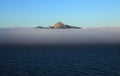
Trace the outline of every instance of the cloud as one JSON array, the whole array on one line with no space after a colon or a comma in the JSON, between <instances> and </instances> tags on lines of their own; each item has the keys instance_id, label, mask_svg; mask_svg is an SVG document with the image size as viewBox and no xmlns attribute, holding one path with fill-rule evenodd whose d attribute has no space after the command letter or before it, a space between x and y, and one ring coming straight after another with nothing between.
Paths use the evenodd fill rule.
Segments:
<instances>
[{"instance_id":1,"label":"cloud","mask_svg":"<svg viewBox=\"0 0 120 76\"><path fill-rule=\"evenodd\" d=\"M27 28L1 28L0 31L0 42L1 46L3 44L13 44L30 45L39 45L37 44L42 45L86 45L103 44L120 44L120 28L92 28L76 29L43 29Z\"/></svg>"}]
</instances>

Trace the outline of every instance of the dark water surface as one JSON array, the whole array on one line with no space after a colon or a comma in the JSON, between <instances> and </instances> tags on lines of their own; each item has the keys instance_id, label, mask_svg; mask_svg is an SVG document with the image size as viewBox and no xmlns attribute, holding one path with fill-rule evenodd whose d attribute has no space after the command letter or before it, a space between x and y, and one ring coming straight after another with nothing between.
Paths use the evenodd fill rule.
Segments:
<instances>
[{"instance_id":1,"label":"dark water surface","mask_svg":"<svg viewBox=\"0 0 120 76\"><path fill-rule=\"evenodd\" d=\"M4 48L0 48L0 76L120 76L120 48L118 47L65 47L67 48L57 47L52 48L50 47L33 47L29 48L25 47L14 47L8 48L2 47Z\"/></svg>"}]
</instances>

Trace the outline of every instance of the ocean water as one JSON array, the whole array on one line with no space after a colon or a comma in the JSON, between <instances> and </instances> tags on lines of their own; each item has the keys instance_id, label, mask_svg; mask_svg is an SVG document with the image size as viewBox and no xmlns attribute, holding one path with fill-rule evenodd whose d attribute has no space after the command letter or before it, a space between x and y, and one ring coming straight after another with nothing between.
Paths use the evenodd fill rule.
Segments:
<instances>
[{"instance_id":1,"label":"ocean water","mask_svg":"<svg viewBox=\"0 0 120 76\"><path fill-rule=\"evenodd\" d=\"M118 47L8 47L0 47L0 76L120 76L120 48Z\"/></svg>"}]
</instances>

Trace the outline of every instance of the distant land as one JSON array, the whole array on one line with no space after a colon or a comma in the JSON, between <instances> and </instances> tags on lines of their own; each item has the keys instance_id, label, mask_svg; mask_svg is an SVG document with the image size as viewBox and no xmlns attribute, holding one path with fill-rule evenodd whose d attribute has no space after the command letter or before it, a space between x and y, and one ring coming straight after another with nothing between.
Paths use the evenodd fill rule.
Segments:
<instances>
[{"instance_id":1,"label":"distant land","mask_svg":"<svg viewBox=\"0 0 120 76\"><path fill-rule=\"evenodd\" d=\"M54 26L50 26L46 27L38 26L36 28L49 29L81 29L81 27L72 26L63 24L62 22L57 22Z\"/></svg>"}]
</instances>

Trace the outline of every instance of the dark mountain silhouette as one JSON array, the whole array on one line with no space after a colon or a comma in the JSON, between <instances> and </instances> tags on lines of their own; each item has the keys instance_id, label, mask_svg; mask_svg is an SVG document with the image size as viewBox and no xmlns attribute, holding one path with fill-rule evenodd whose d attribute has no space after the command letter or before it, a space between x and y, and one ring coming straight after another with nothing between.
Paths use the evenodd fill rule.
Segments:
<instances>
[{"instance_id":1,"label":"dark mountain silhouette","mask_svg":"<svg viewBox=\"0 0 120 76\"><path fill-rule=\"evenodd\" d=\"M35 27L38 28L43 28L45 27L39 26Z\"/></svg>"},{"instance_id":2,"label":"dark mountain silhouette","mask_svg":"<svg viewBox=\"0 0 120 76\"><path fill-rule=\"evenodd\" d=\"M74 28L77 29L81 29L81 27L72 26L63 24L62 22L57 22L54 26L44 27L38 26L35 28L42 28L47 29L45 28L50 29L70 29Z\"/></svg>"}]
</instances>

